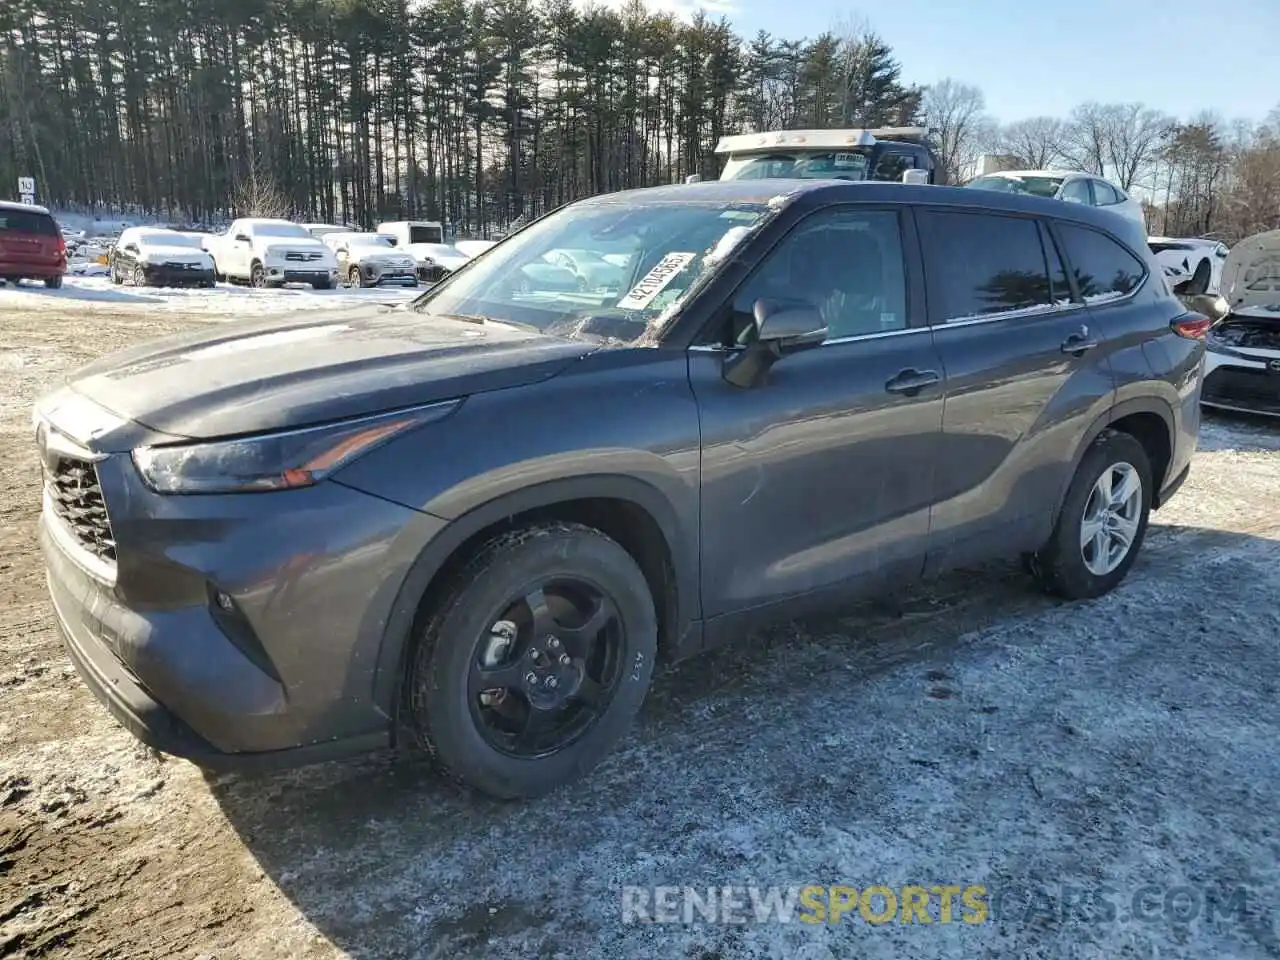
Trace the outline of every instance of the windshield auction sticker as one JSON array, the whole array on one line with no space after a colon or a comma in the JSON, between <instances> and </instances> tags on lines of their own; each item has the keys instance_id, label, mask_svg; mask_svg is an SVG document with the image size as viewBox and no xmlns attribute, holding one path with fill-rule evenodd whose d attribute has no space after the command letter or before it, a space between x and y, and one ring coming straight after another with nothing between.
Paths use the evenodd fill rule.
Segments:
<instances>
[{"instance_id":1,"label":"windshield auction sticker","mask_svg":"<svg viewBox=\"0 0 1280 960\"><path fill-rule=\"evenodd\" d=\"M668 254L646 274L625 297L620 300L617 306L623 309L642 309L648 306L663 289L695 258L696 254L691 252L678 252Z\"/></svg>"}]
</instances>

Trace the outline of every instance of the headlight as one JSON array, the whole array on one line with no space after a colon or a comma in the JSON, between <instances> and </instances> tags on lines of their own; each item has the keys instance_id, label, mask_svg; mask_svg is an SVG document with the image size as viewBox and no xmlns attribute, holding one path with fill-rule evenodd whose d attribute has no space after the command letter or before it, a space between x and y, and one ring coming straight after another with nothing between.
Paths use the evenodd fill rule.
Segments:
<instances>
[{"instance_id":1,"label":"headlight","mask_svg":"<svg viewBox=\"0 0 1280 960\"><path fill-rule=\"evenodd\" d=\"M160 494L198 494L276 491L311 486L382 443L413 428L446 417L461 404L461 400L450 401L326 425L238 439L192 444L143 447L133 450L133 461L147 485Z\"/></svg>"}]
</instances>

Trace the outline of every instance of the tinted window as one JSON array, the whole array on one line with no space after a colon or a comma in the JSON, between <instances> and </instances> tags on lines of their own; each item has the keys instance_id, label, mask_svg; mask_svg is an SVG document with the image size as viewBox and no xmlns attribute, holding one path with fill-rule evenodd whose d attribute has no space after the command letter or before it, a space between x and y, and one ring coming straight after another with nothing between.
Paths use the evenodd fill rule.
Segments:
<instances>
[{"instance_id":1,"label":"tinted window","mask_svg":"<svg viewBox=\"0 0 1280 960\"><path fill-rule=\"evenodd\" d=\"M414 244L423 243L443 243L443 232L441 227L435 226L426 226L416 225L409 228L409 242Z\"/></svg>"},{"instance_id":2,"label":"tinted window","mask_svg":"<svg viewBox=\"0 0 1280 960\"><path fill-rule=\"evenodd\" d=\"M1113 188L1106 182L1099 180L1094 180L1092 184L1094 190L1095 202L1098 205L1112 205L1120 202L1121 198Z\"/></svg>"},{"instance_id":3,"label":"tinted window","mask_svg":"<svg viewBox=\"0 0 1280 960\"><path fill-rule=\"evenodd\" d=\"M1070 202L1075 202L1088 204L1092 203L1089 192L1089 184L1087 179L1082 178L1068 182L1063 188L1060 199Z\"/></svg>"},{"instance_id":4,"label":"tinted window","mask_svg":"<svg viewBox=\"0 0 1280 960\"><path fill-rule=\"evenodd\" d=\"M931 301L931 312L939 319L950 321L1052 304L1053 293L1039 226L1035 220L986 214L927 211L922 216L922 235Z\"/></svg>"},{"instance_id":5,"label":"tinted window","mask_svg":"<svg viewBox=\"0 0 1280 960\"><path fill-rule=\"evenodd\" d=\"M1100 232L1075 225L1059 222L1058 228L1081 294L1088 301L1104 300L1126 295L1137 288L1145 275L1145 266L1139 259L1119 244Z\"/></svg>"},{"instance_id":6,"label":"tinted window","mask_svg":"<svg viewBox=\"0 0 1280 960\"><path fill-rule=\"evenodd\" d=\"M49 236L58 236L59 232L53 219L47 215L33 212L0 208L0 230Z\"/></svg>"},{"instance_id":7,"label":"tinted window","mask_svg":"<svg viewBox=\"0 0 1280 960\"><path fill-rule=\"evenodd\" d=\"M733 301L733 329L729 339L739 342L753 327L753 308L757 299L803 301L819 310L828 328L828 340L906 328L906 293L901 235L897 214L885 211L829 211L812 215L796 227L771 251L749 279L738 289Z\"/></svg>"}]
</instances>

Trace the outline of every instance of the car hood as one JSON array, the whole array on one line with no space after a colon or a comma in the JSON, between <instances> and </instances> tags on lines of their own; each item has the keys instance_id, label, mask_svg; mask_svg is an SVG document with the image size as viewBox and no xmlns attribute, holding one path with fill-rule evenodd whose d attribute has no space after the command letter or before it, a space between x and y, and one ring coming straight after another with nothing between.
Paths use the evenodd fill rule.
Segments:
<instances>
[{"instance_id":1,"label":"car hood","mask_svg":"<svg viewBox=\"0 0 1280 960\"><path fill-rule=\"evenodd\" d=\"M505 325L432 318L404 308L373 307L291 320L260 320L218 328L217 332L167 338L107 356L71 374L69 388L116 415L172 436L199 439L297 427L525 384L552 377L593 347Z\"/></svg>"},{"instance_id":2,"label":"car hood","mask_svg":"<svg viewBox=\"0 0 1280 960\"><path fill-rule=\"evenodd\" d=\"M418 260L429 259L438 264L450 269L456 269L472 259L459 251L450 248L446 245L432 244L408 244L403 249Z\"/></svg>"},{"instance_id":3,"label":"car hood","mask_svg":"<svg viewBox=\"0 0 1280 960\"><path fill-rule=\"evenodd\" d=\"M205 251L196 248L173 245L148 245L142 248L142 254L155 259L162 259L171 261L204 263L210 260L209 254Z\"/></svg>"},{"instance_id":4,"label":"car hood","mask_svg":"<svg viewBox=\"0 0 1280 960\"><path fill-rule=\"evenodd\" d=\"M1254 313L1273 316L1280 310L1280 231L1271 231L1252 236L1232 246L1224 263L1219 289L1234 313L1248 315Z\"/></svg>"}]
</instances>

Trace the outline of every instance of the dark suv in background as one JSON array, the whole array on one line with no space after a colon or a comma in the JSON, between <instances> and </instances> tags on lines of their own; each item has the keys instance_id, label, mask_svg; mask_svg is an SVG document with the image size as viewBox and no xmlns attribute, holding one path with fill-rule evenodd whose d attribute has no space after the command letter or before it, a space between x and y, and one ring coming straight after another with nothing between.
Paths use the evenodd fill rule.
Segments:
<instances>
[{"instance_id":1,"label":"dark suv in background","mask_svg":"<svg viewBox=\"0 0 1280 960\"><path fill-rule=\"evenodd\" d=\"M1096 597L1118 585L1136 559L1149 516L1185 479L1196 442L1205 320L1172 296L1138 226L1101 211L1027 197L931 186L768 180L657 188L583 200L527 226L404 308L252 322L143 345L91 364L37 404L36 433L45 475L42 535L52 597L71 657L88 685L140 739L210 767L256 767L326 759L389 744L405 730L455 777L499 797L536 795L589 770L631 726L656 663L737 639L760 622L839 604L960 565L1019 553L1044 586L1066 598ZM625 272L621 291L540 290L523 269L554 249L602 250Z\"/></svg>"},{"instance_id":2,"label":"dark suv in background","mask_svg":"<svg viewBox=\"0 0 1280 960\"><path fill-rule=\"evenodd\" d=\"M47 209L39 206L0 201L0 279L14 285L24 279L40 280L49 288L60 288L66 271L67 262L65 241L57 224Z\"/></svg>"}]
</instances>

